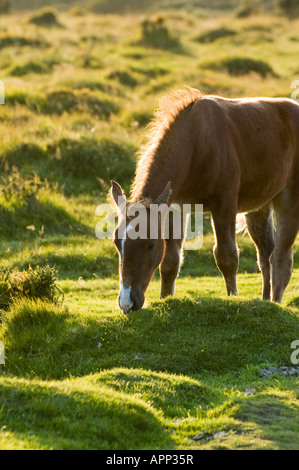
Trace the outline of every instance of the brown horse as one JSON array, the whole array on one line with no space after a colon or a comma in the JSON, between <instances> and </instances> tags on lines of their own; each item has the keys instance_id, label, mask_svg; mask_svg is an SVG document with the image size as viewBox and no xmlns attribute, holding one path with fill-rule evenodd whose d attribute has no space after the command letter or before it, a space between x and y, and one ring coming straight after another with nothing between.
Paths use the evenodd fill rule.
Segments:
<instances>
[{"instance_id":1,"label":"brown horse","mask_svg":"<svg viewBox=\"0 0 299 470\"><path fill-rule=\"evenodd\" d=\"M127 202L120 186L112 181L111 193L115 202L126 201L127 207L140 202L148 203L202 203L204 210L211 212L216 243L214 249L215 261L225 280L228 295L237 295L236 275L238 267L238 251L235 238L237 214L244 213L249 233L257 249L258 261L263 276L263 297L280 303L291 276L293 261L293 246L299 227L299 104L292 100L263 98L226 99L218 96L204 96L198 90L189 89L164 98L153 123L146 145L142 148L131 193L131 198ZM114 240L119 252L119 267L120 283L119 306L125 312L141 308L144 302L144 294L156 268L160 265L161 281L161 297L174 294L175 281L179 271L184 238L164 240L160 232L158 239L129 239L128 234L130 218L126 218L122 235L117 227ZM274 231L273 209L276 217L276 226Z\"/></svg>"}]
</instances>

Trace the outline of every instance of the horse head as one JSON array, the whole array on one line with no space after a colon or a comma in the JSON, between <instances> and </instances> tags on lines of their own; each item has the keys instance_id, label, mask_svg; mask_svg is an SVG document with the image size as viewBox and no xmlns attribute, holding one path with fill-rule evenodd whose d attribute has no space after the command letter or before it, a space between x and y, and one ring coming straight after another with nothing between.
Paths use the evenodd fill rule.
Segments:
<instances>
[{"instance_id":1,"label":"horse head","mask_svg":"<svg viewBox=\"0 0 299 470\"><path fill-rule=\"evenodd\" d=\"M119 257L119 271L120 289L118 298L118 302L121 310L125 313L142 308L145 298L145 292L153 276L155 271L162 261L164 250L163 227L163 216L160 212L154 219L151 215L152 208L167 204L172 193L169 182L163 192L157 197L155 201L143 201L135 202L127 201L121 186L112 180L111 194L118 211L118 224L114 232L114 243L117 249ZM138 212L138 217L135 216L136 212Z\"/></svg>"}]
</instances>

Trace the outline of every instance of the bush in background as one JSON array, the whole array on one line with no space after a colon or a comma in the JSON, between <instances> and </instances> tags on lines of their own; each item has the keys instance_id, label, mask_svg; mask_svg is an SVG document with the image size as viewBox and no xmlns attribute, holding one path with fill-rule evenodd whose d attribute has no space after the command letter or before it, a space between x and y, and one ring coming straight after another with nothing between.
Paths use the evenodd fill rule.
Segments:
<instances>
[{"instance_id":1,"label":"bush in background","mask_svg":"<svg viewBox=\"0 0 299 470\"><path fill-rule=\"evenodd\" d=\"M44 184L41 180L39 176L34 172L28 176L21 175L18 168L15 166L13 166L10 172L8 170L2 178L2 182L3 186L2 191L4 196L7 201L13 201L19 204L24 205L24 204L33 208L36 200L37 195L39 191ZM48 182L45 182L46 187Z\"/></svg>"},{"instance_id":2,"label":"bush in background","mask_svg":"<svg viewBox=\"0 0 299 470\"><path fill-rule=\"evenodd\" d=\"M299 0L277 0L277 4L279 9L287 16L291 19L291 18L295 18L299 16Z\"/></svg>"},{"instance_id":3,"label":"bush in background","mask_svg":"<svg viewBox=\"0 0 299 470\"><path fill-rule=\"evenodd\" d=\"M171 33L165 23L165 20L163 16L158 15L158 16L152 19L145 19L141 24L141 38L139 42L140 45L156 48L165 49L169 49L173 48L180 47L180 43L179 39Z\"/></svg>"},{"instance_id":4,"label":"bush in background","mask_svg":"<svg viewBox=\"0 0 299 470\"><path fill-rule=\"evenodd\" d=\"M51 27L56 26L60 27L61 25L58 19L57 12L54 8L48 8L46 7L39 10L35 13L28 19L29 23L44 27Z\"/></svg>"},{"instance_id":5,"label":"bush in background","mask_svg":"<svg viewBox=\"0 0 299 470\"><path fill-rule=\"evenodd\" d=\"M129 12L143 11L152 7L156 3L155 0L121 0L95 0L91 2L90 8L92 12L103 14L120 14L124 13Z\"/></svg>"},{"instance_id":6,"label":"bush in background","mask_svg":"<svg viewBox=\"0 0 299 470\"><path fill-rule=\"evenodd\" d=\"M203 32L198 36L193 39L196 41L202 43L212 43L216 41L217 40L225 38L234 36L237 34L236 31L226 27L219 27L221 28L212 29Z\"/></svg>"},{"instance_id":7,"label":"bush in background","mask_svg":"<svg viewBox=\"0 0 299 470\"><path fill-rule=\"evenodd\" d=\"M253 72L259 75L264 78L268 75L276 76L276 75L271 66L271 65L264 61L258 59L246 57L227 57L214 62L207 62L202 64L204 68L215 70L225 70L232 76L240 76L248 74Z\"/></svg>"},{"instance_id":8,"label":"bush in background","mask_svg":"<svg viewBox=\"0 0 299 470\"><path fill-rule=\"evenodd\" d=\"M241 18L246 18L252 15L253 15L257 14L261 12L262 5L260 0L243 0L239 5L236 10L236 17Z\"/></svg>"},{"instance_id":9,"label":"bush in background","mask_svg":"<svg viewBox=\"0 0 299 470\"><path fill-rule=\"evenodd\" d=\"M0 0L0 14L9 14L11 9L11 1L9 0Z\"/></svg>"}]
</instances>

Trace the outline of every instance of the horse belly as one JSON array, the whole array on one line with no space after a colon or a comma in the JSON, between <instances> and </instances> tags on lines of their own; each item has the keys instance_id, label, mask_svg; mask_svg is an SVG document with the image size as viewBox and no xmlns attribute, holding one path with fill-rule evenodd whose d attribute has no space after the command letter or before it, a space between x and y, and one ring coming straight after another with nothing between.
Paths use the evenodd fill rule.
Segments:
<instances>
[{"instance_id":1,"label":"horse belly","mask_svg":"<svg viewBox=\"0 0 299 470\"><path fill-rule=\"evenodd\" d=\"M284 189L290 176L292 165L292 158L290 153L288 154L283 153L280 155L272 155L268 158L261 158L258 163L246 165L241 174L241 180L238 198L238 212L244 212L254 210L259 208L269 202Z\"/></svg>"}]
</instances>

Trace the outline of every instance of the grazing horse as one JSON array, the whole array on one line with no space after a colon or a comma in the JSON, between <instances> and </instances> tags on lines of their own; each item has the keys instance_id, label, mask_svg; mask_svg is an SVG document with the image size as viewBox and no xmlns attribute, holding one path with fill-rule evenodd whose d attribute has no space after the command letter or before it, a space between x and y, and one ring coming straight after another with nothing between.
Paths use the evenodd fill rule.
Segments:
<instances>
[{"instance_id":1,"label":"grazing horse","mask_svg":"<svg viewBox=\"0 0 299 470\"><path fill-rule=\"evenodd\" d=\"M146 143L141 149L134 182L132 186L130 201L126 200L122 189L116 182L112 182L111 195L116 204L122 201L129 207L140 202L149 207L149 203L203 204L203 210L211 213L215 238L214 255L217 266L224 276L228 295L237 295L238 252L235 235L237 214L244 214L248 231L257 249L258 262L263 278L263 298L278 302L282 301L284 291L290 279L293 265L293 246L299 227L299 104L292 100L280 98L255 98L227 99L216 96L205 96L193 88L164 97L154 119ZM184 239L164 238L161 231L158 239L131 239L128 235L130 228L130 217L124 221L123 233L119 235L120 225L115 230L114 241L119 253L119 268L120 282L119 305L124 312L141 308L144 302L145 291L157 267L160 266L161 282L161 298L174 294L175 281L179 271ZM275 230L273 220L273 210L276 218Z\"/></svg>"}]
</instances>

